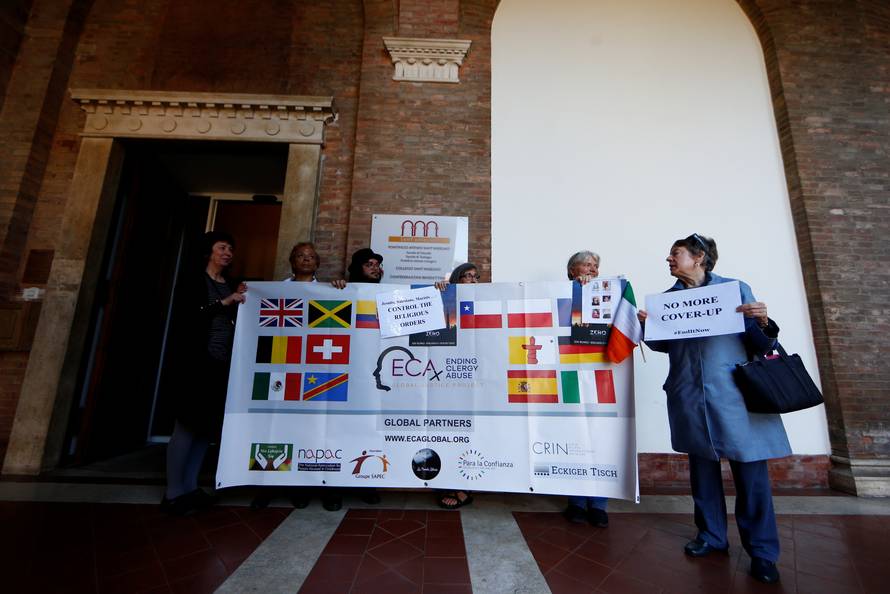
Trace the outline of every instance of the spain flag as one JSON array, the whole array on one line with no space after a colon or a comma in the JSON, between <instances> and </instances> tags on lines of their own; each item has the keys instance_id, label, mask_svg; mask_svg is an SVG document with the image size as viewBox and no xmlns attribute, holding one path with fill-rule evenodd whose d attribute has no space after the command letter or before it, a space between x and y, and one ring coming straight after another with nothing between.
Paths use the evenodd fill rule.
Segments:
<instances>
[{"instance_id":1,"label":"spain flag","mask_svg":"<svg viewBox=\"0 0 890 594\"><path fill-rule=\"evenodd\" d=\"M558 403L558 397L556 370L507 370L508 384L508 403Z\"/></svg>"}]
</instances>

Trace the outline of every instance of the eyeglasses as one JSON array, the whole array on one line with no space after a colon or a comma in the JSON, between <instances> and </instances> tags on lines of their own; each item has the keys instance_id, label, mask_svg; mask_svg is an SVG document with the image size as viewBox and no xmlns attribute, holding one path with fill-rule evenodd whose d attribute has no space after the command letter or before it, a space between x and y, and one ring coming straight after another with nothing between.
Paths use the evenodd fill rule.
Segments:
<instances>
[{"instance_id":1,"label":"eyeglasses","mask_svg":"<svg viewBox=\"0 0 890 594\"><path fill-rule=\"evenodd\" d=\"M479 274L472 272L468 272L460 275L460 279L477 280L481 278Z\"/></svg>"},{"instance_id":2,"label":"eyeglasses","mask_svg":"<svg viewBox=\"0 0 890 594\"><path fill-rule=\"evenodd\" d=\"M687 241L692 240L698 243L704 250L706 253L708 250L708 246L704 240L696 233L694 233L687 237Z\"/></svg>"},{"instance_id":3,"label":"eyeglasses","mask_svg":"<svg viewBox=\"0 0 890 594\"><path fill-rule=\"evenodd\" d=\"M380 263L378 261L374 260L370 260L370 261L363 263L363 267L375 268L379 268L380 267Z\"/></svg>"}]
</instances>

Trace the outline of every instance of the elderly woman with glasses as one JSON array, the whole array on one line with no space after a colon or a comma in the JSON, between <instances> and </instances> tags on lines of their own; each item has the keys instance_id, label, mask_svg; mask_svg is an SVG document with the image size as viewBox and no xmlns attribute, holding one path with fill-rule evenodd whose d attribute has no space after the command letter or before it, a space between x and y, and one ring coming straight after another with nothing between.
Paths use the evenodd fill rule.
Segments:
<instances>
[{"instance_id":1,"label":"elderly woman with glasses","mask_svg":"<svg viewBox=\"0 0 890 594\"><path fill-rule=\"evenodd\" d=\"M603 528L608 527L608 519L607 508L608 498L596 496L570 496L563 515L568 522L582 524L586 522L596 527ZM569 280L577 281L582 285L599 276L600 256L592 251L584 250L571 255L567 263L567 275Z\"/></svg>"},{"instance_id":2,"label":"elderly woman with glasses","mask_svg":"<svg viewBox=\"0 0 890 594\"><path fill-rule=\"evenodd\" d=\"M746 361L749 353L767 353L774 347L779 329L768 317L766 304L756 301L749 286L740 281L741 305L737 310L744 315L745 329L742 333L717 336L645 342L653 350L668 353L670 366L665 388L673 449L688 454L697 537L685 545L685 553L691 557L702 557L714 553L726 554L728 550L726 510L720 463L721 458L728 459L736 489L735 513L742 544L751 559L750 573L757 581L775 583L780 577L775 565L779 554L779 541L770 488L767 460L792 454L780 415L751 413L746 408L743 398L732 377L735 364ZM672 292L734 281L712 273L718 257L716 243L713 239L694 234L674 242L667 258L670 274L679 280L667 291ZM638 317L643 324L648 314L641 310Z\"/></svg>"}]
</instances>

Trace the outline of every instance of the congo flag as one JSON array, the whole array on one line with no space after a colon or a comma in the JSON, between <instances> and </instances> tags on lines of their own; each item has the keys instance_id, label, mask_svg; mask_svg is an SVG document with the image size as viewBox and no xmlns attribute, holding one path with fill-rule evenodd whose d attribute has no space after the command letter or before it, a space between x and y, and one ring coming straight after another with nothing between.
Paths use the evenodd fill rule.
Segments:
<instances>
[{"instance_id":1,"label":"congo flag","mask_svg":"<svg viewBox=\"0 0 890 594\"><path fill-rule=\"evenodd\" d=\"M312 328L351 328L352 306L351 301L326 300L310 300L308 312L308 325Z\"/></svg>"},{"instance_id":2,"label":"congo flag","mask_svg":"<svg viewBox=\"0 0 890 594\"><path fill-rule=\"evenodd\" d=\"M326 373L308 372L304 374L303 387L303 401L338 401L343 402L347 401L348 385L348 373Z\"/></svg>"}]
</instances>

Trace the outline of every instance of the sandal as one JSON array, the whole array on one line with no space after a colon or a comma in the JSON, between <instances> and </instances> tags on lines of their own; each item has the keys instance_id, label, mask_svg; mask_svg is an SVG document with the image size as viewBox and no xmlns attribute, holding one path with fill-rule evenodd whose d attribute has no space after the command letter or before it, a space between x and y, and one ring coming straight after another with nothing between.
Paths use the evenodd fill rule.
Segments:
<instances>
[{"instance_id":1,"label":"sandal","mask_svg":"<svg viewBox=\"0 0 890 594\"><path fill-rule=\"evenodd\" d=\"M457 492L444 493L437 501L439 506L448 510L454 510L472 503L473 501L473 496L469 493L462 491L455 491ZM447 503L448 499L456 501L454 503ZM464 498L460 499L459 494L463 494Z\"/></svg>"}]
</instances>

